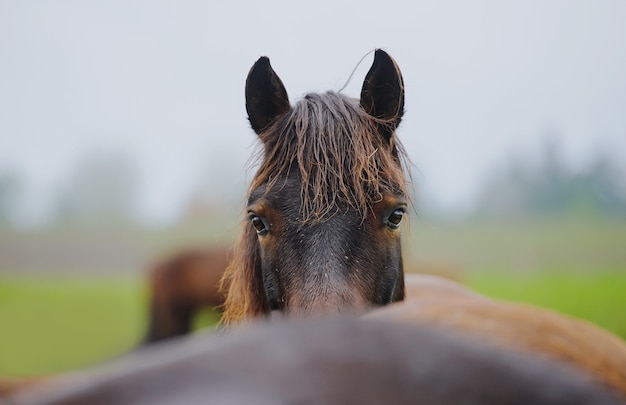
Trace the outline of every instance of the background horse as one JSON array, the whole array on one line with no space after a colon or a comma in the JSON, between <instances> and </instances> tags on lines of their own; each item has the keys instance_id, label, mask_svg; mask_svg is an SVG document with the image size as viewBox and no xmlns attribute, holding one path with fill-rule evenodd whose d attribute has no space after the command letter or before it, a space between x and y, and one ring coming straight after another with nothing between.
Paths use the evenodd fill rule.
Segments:
<instances>
[{"instance_id":1,"label":"background horse","mask_svg":"<svg viewBox=\"0 0 626 405\"><path fill-rule=\"evenodd\" d=\"M119 405L166 404L272 404L279 403L438 404L476 403L487 404L590 404L607 405L620 403L611 393L585 376L558 363L487 346L475 340L458 337L434 328L346 318L283 322L239 329L227 335L173 341L137 352L105 368L81 373L15 397L13 404L34 405L115 404Z\"/></svg>"},{"instance_id":2,"label":"background horse","mask_svg":"<svg viewBox=\"0 0 626 405\"><path fill-rule=\"evenodd\" d=\"M626 399L626 343L618 337L590 323L550 311L523 304L497 301L482 296L454 282L431 276L407 275L406 280L407 296L404 302L376 310L366 315L366 318L393 320L404 323L413 323L442 327L452 331L456 334L469 335L496 346L519 351L531 355L541 355L565 362L589 374L606 385L619 392Z\"/></svg>"},{"instance_id":3,"label":"background horse","mask_svg":"<svg viewBox=\"0 0 626 405\"><path fill-rule=\"evenodd\" d=\"M150 301L148 330L144 342L150 343L190 333L193 325L194 316L202 309L206 308L219 309L224 301L224 296L219 290L219 282L230 260L230 252L228 248L223 247L204 250L190 250L179 253L162 261L152 268L149 273L149 289Z\"/></svg>"},{"instance_id":4,"label":"background horse","mask_svg":"<svg viewBox=\"0 0 626 405\"><path fill-rule=\"evenodd\" d=\"M357 312L373 306L379 306L404 299L403 274L399 227L408 204L407 181L404 171L405 153L394 132L403 116L404 100L403 80L396 64L383 50L377 50L373 64L366 76L359 101L337 93L309 94L291 107L284 86L265 56L260 58L250 70L246 83L246 107L251 125L264 147L259 168L250 185L247 200L247 215L233 260L222 282L227 292L223 318L225 323L266 315L273 311L296 315L344 311Z\"/></svg>"}]
</instances>

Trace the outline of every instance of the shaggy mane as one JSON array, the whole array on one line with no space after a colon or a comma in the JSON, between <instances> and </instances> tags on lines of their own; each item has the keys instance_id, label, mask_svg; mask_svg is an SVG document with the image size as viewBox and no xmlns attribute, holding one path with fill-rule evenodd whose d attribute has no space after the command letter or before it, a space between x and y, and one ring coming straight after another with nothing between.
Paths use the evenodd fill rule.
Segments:
<instances>
[{"instance_id":1,"label":"shaggy mane","mask_svg":"<svg viewBox=\"0 0 626 405\"><path fill-rule=\"evenodd\" d=\"M360 212L365 217L372 203L381 200L383 195L389 193L407 195L407 181L404 171L407 159L403 147L394 135L390 138L391 147L379 132L379 126L388 124L369 116L361 107L358 100L333 92L322 94L309 94L295 104L292 109L259 135L264 147L260 166L249 189L249 193L265 183L268 194L295 169L299 171L301 182L301 213L304 221L318 221L336 213L341 202Z\"/></svg>"}]
</instances>

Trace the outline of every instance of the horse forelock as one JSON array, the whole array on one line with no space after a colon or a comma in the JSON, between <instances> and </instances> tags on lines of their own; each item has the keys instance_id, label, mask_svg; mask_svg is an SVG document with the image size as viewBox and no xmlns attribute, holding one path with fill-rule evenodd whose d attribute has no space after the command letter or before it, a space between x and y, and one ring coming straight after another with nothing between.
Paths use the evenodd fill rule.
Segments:
<instances>
[{"instance_id":1,"label":"horse forelock","mask_svg":"<svg viewBox=\"0 0 626 405\"><path fill-rule=\"evenodd\" d=\"M345 207L356 209L364 218L375 202L380 201L384 194L407 195L408 183L405 170L408 160L401 144L394 134L389 141L379 133L380 126L387 124L367 114L361 107L358 100L333 92L321 94L309 94L297 102L289 112L278 118L276 122L259 135L264 147L263 152L260 156L260 165L250 187L250 192L265 184L266 193L274 191L291 175L297 173L300 181L301 213L303 221L317 221L326 219Z\"/></svg>"}]
</instances>

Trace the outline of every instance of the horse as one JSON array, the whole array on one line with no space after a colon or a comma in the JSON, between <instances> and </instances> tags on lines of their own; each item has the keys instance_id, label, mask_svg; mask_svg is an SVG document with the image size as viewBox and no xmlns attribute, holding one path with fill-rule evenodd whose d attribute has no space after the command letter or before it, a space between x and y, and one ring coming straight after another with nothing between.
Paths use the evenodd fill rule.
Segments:
<instances>
[{"instance_id":1,"label":"horse","mask_svg":"<svg viewBox=\"0 0 626 405\"><path fill-rule=\"evenodd\" d=\"M228 334L194 336L190 339L179 339L148 347L104 367L77 373L16 394L8 402L14 405L70 405L85 404L150 405L171 404L187 405L200 403L227 404L323 403L394 404L590 404L607 405L623 403L614 394L585 375L554 361L516 353L432 327L344 317L325 319L309 319L247 325Z\"/></svg>"},{"instance_id":2,"label":"horse","mask_svg":"<svg viewBox=\"0 0 626 405\"><path fill-rule=\"evenodd\" d=\"M219 282L230 260L230 249L225 247L206 249L185 250L165 259L153 267L148 273L150 301L148 329L143 343L147 344L187 334L191 332L194 317L202 308L210 308L219 310L224 302L224 296L219 290Z\"/></svg>"},{"instance_id":3,"label":"horse","mask_svg":"<svg viewBox=\"0 0 626 405\"><path fill-rule=\"evenodd\" d=\"M442 327L458 335L464 335L480 339L487 344L530 355L539 355L566 363L586 373L622 395L626 400L626 344L623 340L593 324L545 309L525 304L493 300L468 289L452 281L433 276L407 275L405 281L407 296L404 302L377 309L363 316L368 319L389 320L404 323Z\"/></svg>"},{"instance_id":4,"label":"horse","mask_svg":"<svg viewBox=\"0 0 626 405\"><path fill-rule=\"evenodd\" d=\"M258 59L249 72L245 87L246 108L250 124L262 145L258 169L248 189L246 215L231 263L223 276L222 287L227 292L222 320L225 325L275 314L290 317L305 317L315 314L345 312L359 313L369 308L400 301L404 298L403 271L399 229L409 202L406 153L395 133L404 113L404 83L396 62L383 50L376 50L373 63L365 78L359 100L336 92L310 93L291 106L285 87L265 56Z\"/></svg>"}]
</instances>

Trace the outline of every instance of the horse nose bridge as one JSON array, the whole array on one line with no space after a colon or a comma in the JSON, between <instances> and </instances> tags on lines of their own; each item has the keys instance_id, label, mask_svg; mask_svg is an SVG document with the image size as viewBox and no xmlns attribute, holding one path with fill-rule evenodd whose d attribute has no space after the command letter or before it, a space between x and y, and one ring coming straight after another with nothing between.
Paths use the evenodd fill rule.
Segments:
<instances>
[{"instance_id":1,"label":"horse nose bridge","mask_svg":"<svg viewBox=\"0 0 626 405\"><path fill-rule=\"evenodd\" d=\"M342 222L337 223L337 218L334 218L325 223L317 224L311 227L303 238L304 242L301 246L302 257L305 261L304 266L316 272L324 273L342 270L345 275L346 271L351 249L352 251L353 236Z\"/></svg>"},{"instance_id":2,"label":"horse nose bridge","mask_svg":"<svg viewBox=\"0 0 626 405\"><path fill-rule=\"evenodd\" d=\"M338 313L357 313L362 311L368 307L367 301L359 292L347 286L342 286L338 289L336 284L332 288L324 289L318 285L317 288L307 288L303 294L297 294L290 299L287 306L287 315L303 316L318 315Z\"/></svg>"},{"instance_id":3,"label":"horse nose bridge","mask_svg":"<svg viewBox=\"0 0 626 405\"><path fill-rule=\"evenodd\" d=\"M308 224L301 228L297 239L293 239L293 251L297 259L289 264L294 267L292 274L296 275L291 281L291 288L287 289L287 307L290 313L296 313L305 315L356 311L365 307L367 302L359 282L354 278L350 253L354 249L353 242L354 236L346 218L338 215L322 223Z\"/></svg>"},{"instance_id":4,"label":"horse nose bridge","mask_svg":"<svg viewBox=\"0 0 626 405\"><path fill-rule=\"evenodd\" d=\"M333 280L336 282L345 282L348 272L348 267L346 261L346 255L338 249L335 250L313 251L308 254L305 259L306 262L303 267L306 268L305 278L315 283L324 283Z\"/></svg>"},{"instance_id":5,"label":"horse nose bridge","mask_svg":"<svg viewBox=\"0 0 626 405\"><path fill-rule=\"evenodd\" d=\"M308 268L299 284L300 288L294 289L293 295L289 298L287 307L291 309L294 313L298 313L303 315L359 311L367 306L367 301L358 284L347 275L345 269L341 268L344 264L337 264L337 260L325 260L320 262L318 267Z\"/></svg>"}]
</instances>

